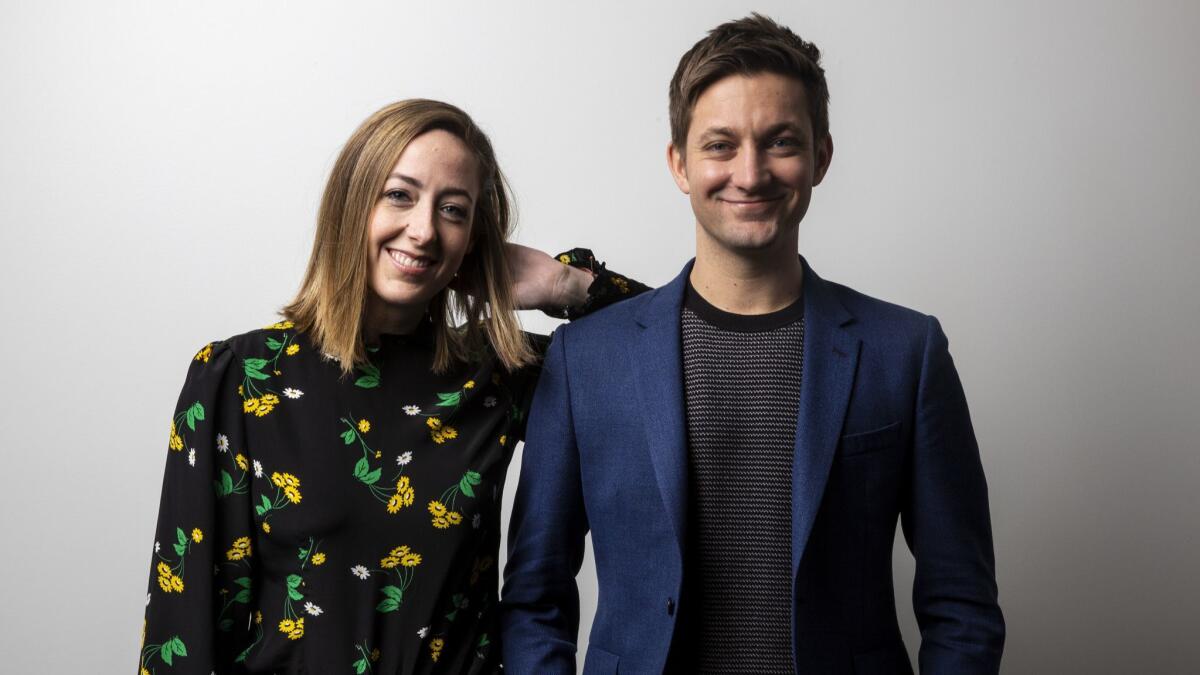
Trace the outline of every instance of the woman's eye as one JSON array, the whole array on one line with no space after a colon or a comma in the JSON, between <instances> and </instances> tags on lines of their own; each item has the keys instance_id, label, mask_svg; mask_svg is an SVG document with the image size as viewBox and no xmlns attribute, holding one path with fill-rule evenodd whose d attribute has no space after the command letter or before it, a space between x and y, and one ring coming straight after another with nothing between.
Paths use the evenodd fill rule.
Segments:
<instances>
[{"instance_id":1,"label":"woman's eye","mask_svg":"<svg viewBox=\"0 0 1200 675\"><path fill-rule=\"evenodd\" d=\"M442 207L443 212L453 219L462 220L467 217L467 210L455 204L448 204Z\"/></svg>"},{"instance_id":2,"label":"woman's eye","mask_svg":"<svg viewBox=\"0 0 1200 675\"><path fill-rule=\"evenodd\" d=\"M411 201L411 197L406 191L397 189L386 191L384 194L385 198L395 203L404 203Z\"/></svg>"}]
</instances>

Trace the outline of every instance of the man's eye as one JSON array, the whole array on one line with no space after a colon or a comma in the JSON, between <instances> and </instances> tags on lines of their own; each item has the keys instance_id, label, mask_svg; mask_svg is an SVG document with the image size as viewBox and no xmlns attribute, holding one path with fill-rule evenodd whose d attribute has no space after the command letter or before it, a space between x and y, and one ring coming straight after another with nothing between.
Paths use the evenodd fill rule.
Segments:
<instances>
[{"instance_id":1,"label":"man's eye","mask_svg":"<svg viewBox=\"0 0 1200 675\"><path fill-rule=\"evenodd\" d=\"M800 141L794 138L788 137L781 137L771 141L770 146L771 148L794 149L800 147L801 145Z\"/></svg>"}]
</instances>

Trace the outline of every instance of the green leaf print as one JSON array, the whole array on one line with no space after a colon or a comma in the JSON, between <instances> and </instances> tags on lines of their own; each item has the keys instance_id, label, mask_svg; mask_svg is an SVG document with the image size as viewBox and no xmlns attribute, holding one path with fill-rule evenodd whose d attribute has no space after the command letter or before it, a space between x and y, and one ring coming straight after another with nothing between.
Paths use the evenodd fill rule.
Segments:
<instances>
[{"instance_id":1,"label":"green leaf print","mask_svg":"<svg viewBox=\"0 0 1200 675\"><path fill-rule=\"evenodd\" d=\"M353 667L355 668L356 675L362 675L366 671L367 667L367 663L366 659L360 659L353 663Z\"/></svg>"},{"instance_id":2,"label":"green leaf print","mask_svg":"<svg viewBox=\"0 0 1200 675\"><path fill-rule=\"evenodd\" d=\"M194 421L205 421L205 410L203 405L197 400L188 410L188 425L191 430L195 431Z\"/></svg>"},{"instance_id":3,"label":"green leaf print","mask_svg":"<svg viewBox=\"0 0 1200 675\"><path fill-rule=\"evenodd\" d=\"M368 461L365 457L360 459L359 459L354 468L354 476L361 480L369 471L370 466Z\"/></svg>"},{"instance_id":4,"label":"green leaf print","mask_svg":"<svg viewBox=\"0 0 1200 675\"><path fill-rule=\"evenodd\" d=\"M353 430L348 430L342 433L341 437L346 445L349 445L353 443L355 439L355 434Z\"/></svg>"},{"instance_id":5,"label":"green leaf print","mask_svg":"<svg viewBox=\"0 0 1200 675\"><path fill-rule=\"evenodd\" d=\"M287 577L286 582L289 589L294 589L300 586L303 581L302 577L296 574L292 574Z\"/></svg>"},{"instance_id":6,"label":"green leaf print","mask_svg":"<svg viewBox=\"0 0 1200 675\"><path fill-rule=\"evenodd\" d=\"M361 388L369 389L378 387L380 383L379 378L372 376L364 376L359 378L355 381L355 385Z\"/></svg>"},{"instance_id":7,"label":"green leaf print","mask_svg":"<svg viewBox=\"0 0 1200 675\"><path fill-rule=\"evenodd\" d=\"M361 478L362 482L368 485L372 485L378 482L381 476L381 468L379 468L366 474L365 476Z\"/></svg>"},{"instance_id":8,"label":"green leaf print","mask_svg":"<svg viewBox=\"0 0 1200 675\"><path fill-rule=\"evenodd\" d=\"M304 595L295 589L289 589L288 594L289 598L295 601L303 600Z\"/></svg>"},{"instance_id":9,"label":"green leaf print","mask_svg":"<svg viewBox=\"0 0 1200 675\"><path fill-rule=\"evenodd\" d=\"M187 652L186 647L182 640L176 635L171 641L174 653L178 654L180 656L187 657Z\"/></svg>"},{"instance_id":10,"label":"green leaf print","mask_svg":"<svg viewBox=\"0 0 1200 675\"><path fill-rule=\"evenodd\" d=\"M181 528L177 527L177 540L178 544L186 546L188 539L185 533Z\"/></svg>"},{"instance_id":11,"label":"green leaf print","mask_svg":"<svg viewBox=\"0 0 1200 675\"><path fill-rule=\"evenodd\" d=\"M239 577L241 578L234 579L234 583L242 587L247 589L251 588L252 581L250 577Z\"/></svg>"},{"instance_id":12,"label":"green leaf print","mask_svg":"<svg viewBox=\"0 0 1200 675\"><path fill-rule=\"evenodd\" d=\"M251 598L251 591L248 589L243 589L236 594L233 601L239 603L248 604Z\"/></svg>"},{"instance_id":13,"label":"green leaf print","mask_svg":"<svg viewBox=\"0 0 1200 675\"><path fill-rule=\"evenodd\" d=\"M478 472L472 471L467 471L463 477L472 485L479 485L481 481L481 476Z\"/></svg>"},{"instance_id":14,"label":"green leaf print","mask_svg":"<svg viewBox=\"0 0 1200 675\"><path fill-rule=\"evenodd\" d=\"M173 548L176 553L176 555L181 557L185 554L186 550L186 546L182 544L174 544Z\"/></svg>"},{"instance_id":15,"label":"green leaf print","mask_svg":"<svg viewBox=\"0 0 1200 675\"><path fill-rule=\"evenodd\" d=\"M261 372L261 369L267 365L268 361L266 359L257 358L253 359L243 359L243 367L245 375L250 378L261 380L269 379L269 376Z\"/></svg>"},{"instance_id":16,"label":"green leaf print","mask_svg":"<svg viewBox=\"0 0 1200 675\"><path fill-rule=\"evenodd\" d=\"M220 483L217 492L217 496L220 497L233 493L234 486L232 476L226 471L222 469Z\"/></svg>"},{"instance_id":17,"label":"green leaf print","mask_svg":"<svg viewBox=\"0 0 1200 675\"><path fill-rule=\"evenodd\" d=\"M163 644L159 656L168 666L173 666L173 641L169 641Z\"/></svg>"},{"instance_id":18,"label":"green leaf print","mask_svg":"<svg viewBox=\"0 0 1200 675\"><path fill-rule=\"evenodd\" d=\"M270 349L276 351L280 349L284 345L276 339L269 337L266 340L266 346Z\"/></svg>"},{"instance_id":19,"label":"green leaf print","mask_svg":"<svg viewBox=\"0 0 1200 675\"><path fill-rule=\"evenodd\" d=\"M380 590L385 596L398 602L402 601L403 597L403 590L394 585L390 585L381 588Z\"/></svg>"},{"instance_id":20,"label":"green leaf print","mask_svg":"<svg viewBox=\"0 0 1200 675\"><path fill-rule=\"evenodd\" d=\"M461 493L468 497L474 498L475 496L473 489L467 478L465 476L460 480L459 487Z\"/></svg>"},{"instance_id":21,"label":"green leaf print","mask_svg":"<svg viewBox=\"0 0 1200 675\"><path fill-rule=\"evenodd\" d=\"M231 619L225 619L219 622L218 627L221 632L230 632L234 625L234 621Z\"/></svg>"},{"instance_id":22,"label":"green leaf print","mask_svg":"<svg viewBox=\"0 0 1200 675\"><path fill-rule=\"evenodd\" d=\"M451 407L456 406L460 403L461 397L461 392L455 392L451 393L437 393L439 400L438 406L443 407Z\"/></svg>"},{"instance_id":23,"label":"green leaf print","mask_svg":"<svg viewBox=\"0 0 1200 675\"><path fill-rule=\"evenodd\" d=\"M382 601L377 605L376 610L380 612L385 613L396 611L399 607L399 603L395 600L389 598Z\"/></svg>"}]
</instances>

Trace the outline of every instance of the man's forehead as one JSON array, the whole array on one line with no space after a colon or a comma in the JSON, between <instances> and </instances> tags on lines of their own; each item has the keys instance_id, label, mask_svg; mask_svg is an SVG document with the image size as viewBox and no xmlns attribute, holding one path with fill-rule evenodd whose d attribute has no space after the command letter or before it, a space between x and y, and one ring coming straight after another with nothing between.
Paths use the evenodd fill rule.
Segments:
<instances>
[{"instance_id":1,"label":"man's forehead","mask_svg":"<svg viewBox=\"0 0 1200 675\"><path fill-rule=\"evenodd\" d=\"M731 75L712 84L698 97L692 112L690 132L694 134L744 133L751 131L762 133L782 125L792 125L797 132L802 132L809 124L806 93L802 83L792 78L770 73L751 75Z\"/></svg>"}]
</instances>

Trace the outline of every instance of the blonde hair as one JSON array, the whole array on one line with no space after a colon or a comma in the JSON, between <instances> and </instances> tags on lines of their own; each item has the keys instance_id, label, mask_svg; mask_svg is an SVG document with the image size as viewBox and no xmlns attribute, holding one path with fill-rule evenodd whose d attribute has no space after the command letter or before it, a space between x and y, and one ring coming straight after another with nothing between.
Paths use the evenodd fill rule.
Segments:
<instances>
[{"instance_id":1,"label":"blonde hair","mask_svg":"<svg viewBox=\"0 0 1200 675\"><path fill-rule=\"evenodd\" d=\"M455 289L443 288L431 300L427 309L435 330L434 372L445 372L455 363L482 358L489 346L508 371L532 362L535 356L516 318L511 275L505 260L504 244L511 232L510 198L507 183L499 168L489 139L466 113L451 104L430 100L412 99L392 103L370 116L352 135L340 153L326 185L319 211L314 244L302 285L294 300L281 311L323 351L338 360L345 374L367 361L362 329L369 295L368 244L369 220L389 175L407 145L421 134L436 128L454 134L471 150L479 162L481 185L473 216L471 252L463 259Z\"/></svg>"}]
</instances>

